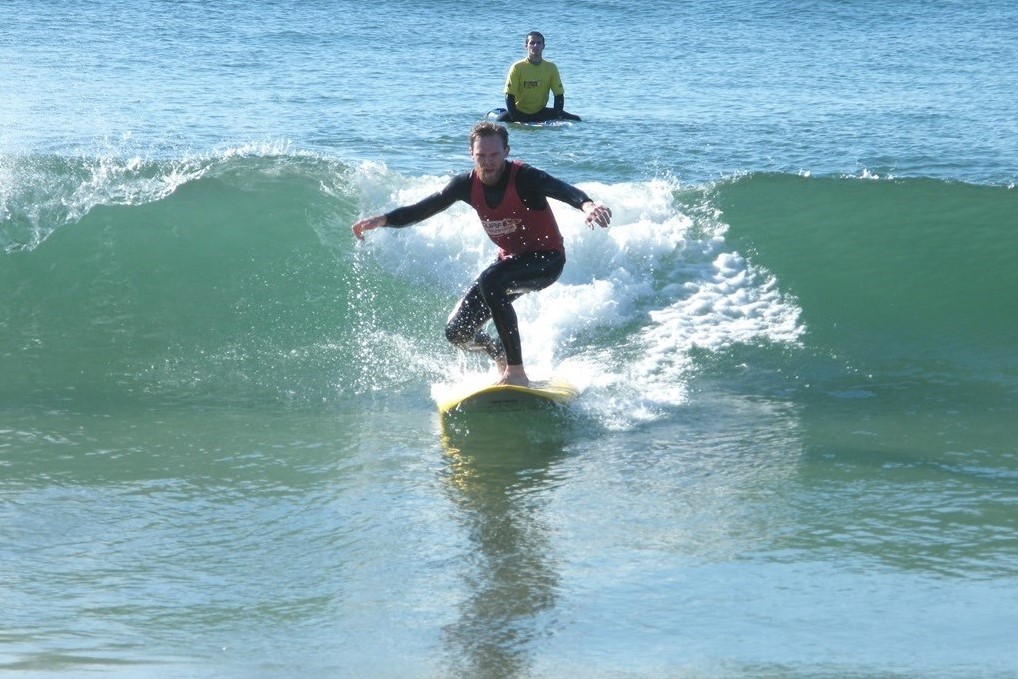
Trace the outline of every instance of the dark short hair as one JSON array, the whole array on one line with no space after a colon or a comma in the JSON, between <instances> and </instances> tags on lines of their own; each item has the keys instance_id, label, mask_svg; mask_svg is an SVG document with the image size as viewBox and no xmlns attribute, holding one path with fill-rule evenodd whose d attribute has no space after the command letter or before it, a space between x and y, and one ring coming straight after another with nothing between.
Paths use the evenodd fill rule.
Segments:
<instances>
[{"instance_id":1,"label":"dark short hair","mask_svg":"<svg viewBox=\"0 0 1018 679\"><path fill-rule=\"evenodd\" d=\"M525 44L529 41L531 37L539 37L542 43L546 42L545 38L541 32L535 31L530 31L525 37Z\"/></svg>"},{"instance_id":2,"label":"dark short hair","mask_svg":"<svg viewBox=\"0 0 1018 679\"><path fill-rule=\"evenodd\" d=\"M501 139L505 147L509 148L508 135L508 131L504 126L488 121L481 121L474 125L471 130L469 139L471 148L473 148L474 142L480 138L497 136Z\"/></svg>"}]
</instances>

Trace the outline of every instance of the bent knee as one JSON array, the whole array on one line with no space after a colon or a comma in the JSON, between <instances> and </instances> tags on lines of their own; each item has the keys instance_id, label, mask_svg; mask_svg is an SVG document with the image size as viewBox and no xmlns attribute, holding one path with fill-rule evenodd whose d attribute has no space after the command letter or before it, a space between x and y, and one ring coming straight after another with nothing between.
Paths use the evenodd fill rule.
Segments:
<instances>
[{"instance_id":1,"label":"bent knee","mask_svg":"<svg viewBox=\"0 0 1018 679\"><path fill-rule=\"evenodd\" d=\"M445 338L452 344L458 346L469 344L473 340L474 330L466 327L460 324L451 322L446 325L445 330Z\"/></svg>"}]
</instances>

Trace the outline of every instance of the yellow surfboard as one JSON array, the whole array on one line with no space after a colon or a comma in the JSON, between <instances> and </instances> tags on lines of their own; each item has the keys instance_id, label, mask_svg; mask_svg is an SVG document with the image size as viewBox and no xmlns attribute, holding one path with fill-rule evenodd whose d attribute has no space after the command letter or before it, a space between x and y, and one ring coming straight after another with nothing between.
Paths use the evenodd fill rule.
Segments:
<instances>
[{"instance_id":1,"label":"yellow surfboard","mask_svg":"<svg viewBox=\"0 0 1018 679\"><path fill-rule=\"evenodd\" d=\"M557 378L544 381L532 381L529 386L506 385L468 386L437 399L439 412L443 414L452 413L494 412L527 410L563 406L574 400L579 394L579 390L566 380Z\"/></svg>"}]
</instances>

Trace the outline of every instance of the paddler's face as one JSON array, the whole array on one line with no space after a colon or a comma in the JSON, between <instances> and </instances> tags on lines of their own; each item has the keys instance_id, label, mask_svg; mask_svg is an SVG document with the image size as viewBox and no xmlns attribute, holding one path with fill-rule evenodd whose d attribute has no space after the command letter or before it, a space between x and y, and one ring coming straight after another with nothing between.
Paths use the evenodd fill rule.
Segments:
<instances>
[{"instance_id":1,"label":"paddler's face","mask_svg":"<svg viewBox=\"0 0 1018 679\"><path fill-rule=\"evenodd\" d=\"M542 59L543 50L545 46L545 42L543 38L536 36L528 36L525 43L525 47L527 51L528 60L535 64L541 63Z\"/></svg>"},{"instance_id":2,"label":"paddler's face","mask_svg":"<svg viewBox=\"0 0 1018 679\"><path fill-rule=\"evenodd\" d=\"M477 137L472 144L471 152L477 174L483 183L487 185L493 185L497 184L505 170L506 162L509 152L509 147L504 145L501 138L497 136Z\"/></svg>"}]
</instances>

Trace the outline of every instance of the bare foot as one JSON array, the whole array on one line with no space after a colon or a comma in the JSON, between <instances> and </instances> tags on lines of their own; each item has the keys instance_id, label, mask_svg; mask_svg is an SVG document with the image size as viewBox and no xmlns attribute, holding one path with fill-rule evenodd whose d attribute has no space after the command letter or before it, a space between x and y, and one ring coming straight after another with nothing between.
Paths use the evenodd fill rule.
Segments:
<instances>
[{"instance_id":1,"label":"bare foot","mask_svg":"<svg viewBox=\"0 0 1018 679\"><path fill-rule=\"evenodd\" d=\"M528 386L530 381L522 365L507 365L503 371L499 384L507 385Z\"/></svg>"}]
</instances>

